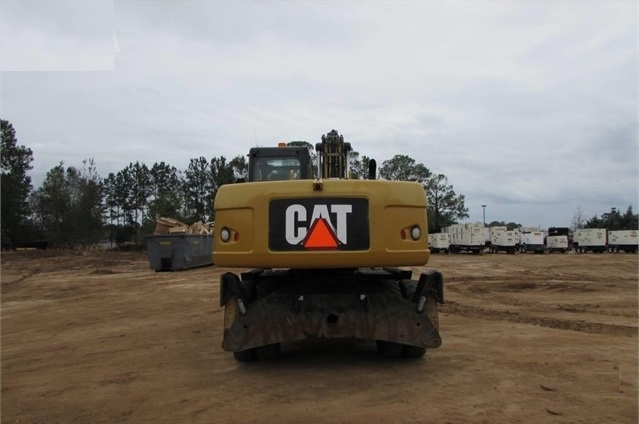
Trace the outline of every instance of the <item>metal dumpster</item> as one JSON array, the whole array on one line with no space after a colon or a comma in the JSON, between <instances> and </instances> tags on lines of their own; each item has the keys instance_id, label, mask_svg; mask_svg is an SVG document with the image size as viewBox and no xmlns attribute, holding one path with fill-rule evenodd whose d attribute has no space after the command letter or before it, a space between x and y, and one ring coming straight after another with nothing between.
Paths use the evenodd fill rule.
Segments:
<instances>
[{"instance_id":1,"label":"metal dumpster","mask_svg":"<svg viewBox=\"0 0 639 424\"><path fill-rule=\"evenodd\" d=\"M213 235L208 234L204 235L184 234L172 234L170 235L153 235L147 237L147 250L150 267L156 271L173 271L205 266L213 264Z\"/></svg>"}]
</instances>

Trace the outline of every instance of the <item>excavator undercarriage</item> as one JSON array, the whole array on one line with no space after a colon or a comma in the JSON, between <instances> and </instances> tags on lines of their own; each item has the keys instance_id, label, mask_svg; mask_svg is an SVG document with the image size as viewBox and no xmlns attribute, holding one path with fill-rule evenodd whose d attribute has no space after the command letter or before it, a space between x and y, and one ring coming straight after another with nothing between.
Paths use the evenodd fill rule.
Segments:
<instances>
[{"instance_id":1,"label":"excavator undercarriage","mask_svg":"<svg viewBox=\"0 0 639 424\"><path fill-rule=\"evenodd\" d=\"M379 352L384 356L422 357L428 348L435 348L441 345L437 313L437 303L443 303L443 279L439 272L432 270L423 273L418 281L411 280L411 272L393 268L363 268L352 270L270 270L256 269L238 276L232 273L225 273L221 279L221 305L225 307L225 320L223 348L234 352L237 359L244 360L275 356L281 343L307 339L346 338L376 340Z\"/></svg>"}]
</instances>

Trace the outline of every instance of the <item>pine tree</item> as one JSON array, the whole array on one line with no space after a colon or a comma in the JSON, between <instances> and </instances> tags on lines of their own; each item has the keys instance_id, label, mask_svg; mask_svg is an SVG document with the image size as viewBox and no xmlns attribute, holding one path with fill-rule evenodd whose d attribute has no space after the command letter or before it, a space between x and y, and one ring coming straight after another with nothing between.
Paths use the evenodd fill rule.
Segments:
<instances>
[{"instance_id":1,"label":"pine tree","mask_svg":"<svg viewBox=\"0 0 639 424\"><path fill-rule=\"evenodd\" d=\"M32 189L31 177L26 174L32 168L33 154L31 149L18 144L14 128L10 121L0 120L1 144L0 156L1 160L1 178L0 183L1 197L1 245L15 248L22 240L22 236L30 211L29 196Z\"/></svg>"}]
</instances>

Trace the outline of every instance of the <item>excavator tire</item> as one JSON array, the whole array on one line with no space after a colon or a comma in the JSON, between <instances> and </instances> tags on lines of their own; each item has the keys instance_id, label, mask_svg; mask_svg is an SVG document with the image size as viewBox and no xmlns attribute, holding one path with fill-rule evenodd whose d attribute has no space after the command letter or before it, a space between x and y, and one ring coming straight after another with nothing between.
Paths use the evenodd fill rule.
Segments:
<instances>
[{"instance_id":1,"label":"excavator tire","mask_svg":"<svg viewBox=\"0 0 639 424\"><path fill-rule=\"evenodd\" d=\"M408 279L404 279L399 281L399 285L402 296L406 299L412 299L416 290L416 285L418 284L414 281Z\"/></svg>"},{"instance_id":2,"label":"excavator tire","mask_svg":"<svg viewBox=\"0 0 639 424\"><path fill-rule=\"evenodd\" d=\"M426 348L416 346L404 345L403 352L403 356L409 358L420 358L424 356L426 352Z\"/></svg>"},{"instance_id":3,"label":"excavator tire","mask_svg":"<svg viewBox=\"0 0 639 424\"><path fill-rule=\"evenodd\" d=\"M279 356L281 343L276 343L272 344L255 348L255 353L258 360L270 360L277 359Z\"/></svg>"},{"instance_id":4,"label":"excavator tire","mask_svg":"<svg viewBox=\"0 0 639 424\"><path fill-rule=\"evenodd\" d=\"M233 352L234 358L239 361L242 362L248 362L256 360L257 358L255 349L247 349L249 350L237 351Z\"/></svg>"},{"instance_id":5,"label":"excavator tire","mask_svg":"<svg viewBox=\"0 0 639 424\"><path fill-rule=\"evenodd\" d=\"M404 349L404 345L399 343L377 340L377 349L379 354L383 357L390 358L394 358L401 357Z\"/></svg>"},{"instance_id":6,"label":"excavator tire","mask_svg":"<svg viewBox=\"0 0 639 424\"><path fill-rule=\"evenodd\" d=\"M275 344L267 345L241 351L237 351L233 352L235 359L241 362L249 362L257 360L271 360L279 358L280 348L281 344L277 343Z\"/></svg>"}]
</instances>

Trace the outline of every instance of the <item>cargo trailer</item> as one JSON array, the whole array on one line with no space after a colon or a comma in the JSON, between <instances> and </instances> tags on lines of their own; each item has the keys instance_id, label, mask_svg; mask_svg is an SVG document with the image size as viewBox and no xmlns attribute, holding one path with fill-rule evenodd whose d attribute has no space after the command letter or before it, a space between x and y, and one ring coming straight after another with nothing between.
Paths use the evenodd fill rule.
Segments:
<instances>
[{"instance_id":1,"label":"cargo trailer","mask_svg":"<svg viewBox=\"0 0 639 424\"><path fill-rule=\"evenodd\" d=\"M507 231L507 227L505 226L493 226L491 227L486 227L484 230L484 234L486 238L486 246L490 246L492 243L493 234L498 231Z\"/></svg>"},{"instance_id":2,"label":"cargo trailer","mask_svg":"<svg viewBox=\"0 0 639 424\"><path fill-rule=\"evenodd\" d=\"M576 229L574 233L573 245L577 253L582 253L590 252L601 253L607 250L607 231L603 228L588 228L586 229Z\"/></svg>"},{"instance_id":3,"label":"cargo trailer","mask_svg":"<svg viewBox=\"0 0 639 424\"><path fill-rule=\"evenodd\" d=\"M511 231L498 230L492 232L490 250L491 253L497 253L501 251L508 253L514 254L517 249L518 241L517 232Z\"/></svg>"},{"instance_id":4,"label":"cargo trailer","mask_svg":"<svg viewBox=\"0 0 639 424\"><path fill-rule=\"evenodd\" d=\"M572 250L573 246L573 233L570 227L549 227L547 231L547 236L566 236L568 245L568 250ZM562 243L561 239L558 239L558 243Z\"/></svg>"},{"instance_id":5,"label":"cargo trailer","mask_svg":"<svg viewBox=\"0 0 639 424\"><path fill-rule=\"evenodd\" d=\"M470 224L455 224L448 227L445 227L444 232L448 234L450 239L449 253L470 252L482 255L485 244L484 229L483 223L472 223Z\"/></svg>"},{"instance_id":6,"label":"cargo trailer","mask_svg":"<svg viewBox=\"0 0 639 424\"><path fill-rule=\"evenodd\" d=\"M449 253L450 242L448 234L444 233L433 233L428 235L429 241L429 250L433 253Z\"/></svg>"},{"instance_id":7,"label":"cargo trailer","mask_svg":"<svg viewBox=\"0 0 639 424\"><path fill-rule=\"evenodd\" d=\"M637 253L639 250L638 230L613 230L608 232L608 252L615 252L623 251L627 253Z\"/></svg>"},{"instance_id":8,"label":"cargo trailer","mask_svg":"<svg viewBox=\"0 0 639 424\"><path fill-rule=\"evenodd\" d=\"M546 239L546 244L547 250L551 253L557 252L562 253L567 253L570 249L567 235L549 235Z\"/></svg>"},{"instance_id":9,"label":"cargo trailer","mask_svg":"<svg viewBox=\"0 0 639 424\"><path fill-rule=\"evenodd\" d=\"M519 248L520 252L524 253L529 252L539 253L543 254L546 250L545 239L545 233L542 231L531 231L527 232L521 232L521 240Z\"/></svg>"}]
</instances>

